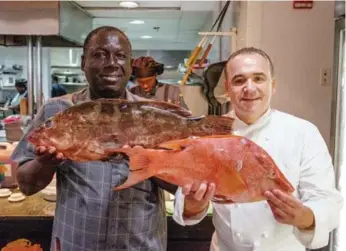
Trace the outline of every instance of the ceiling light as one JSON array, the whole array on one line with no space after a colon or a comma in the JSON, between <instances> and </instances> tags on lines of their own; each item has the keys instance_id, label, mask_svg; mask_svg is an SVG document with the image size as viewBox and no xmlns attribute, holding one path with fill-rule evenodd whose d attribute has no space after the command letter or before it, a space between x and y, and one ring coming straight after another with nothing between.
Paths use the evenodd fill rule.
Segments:
<instances>
[{"instance_id":1,"label":"ceiling light","mask_svg":"<svg viewBox=\"0 0 346 251\"><path fill-rule=\"evenodd\" d=\"M120 6L126 8L136 8L140 5L136 2L130 1L123 1L119 3Z\"/></svg>"},{"instance_id":2,"label":"ceiling light","mask_svg":"<svg viewBox=\"0 0 346 251\"><path fill-rule=\"evenodd\" d=\"M153 37L148 35L144 35L139 38L146 39L151 39Z\"/></svg>"},{"instance_id":3,"label":"ceiling light","mask_svg":"<svg viewBox=\"0 0 346 251\"><path fill-rule=\"evenodd\" d=\"M129 22L132 24L142 24L146 23L142 20L134 20Z\"/></svg>"}]
</instances>

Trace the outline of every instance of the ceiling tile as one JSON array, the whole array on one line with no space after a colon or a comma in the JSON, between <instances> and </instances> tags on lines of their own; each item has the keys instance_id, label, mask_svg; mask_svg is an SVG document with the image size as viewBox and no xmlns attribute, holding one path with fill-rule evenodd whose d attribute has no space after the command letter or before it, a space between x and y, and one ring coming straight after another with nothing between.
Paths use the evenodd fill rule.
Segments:
<instances>
[{"instance_id":1,"label":"ceiling tile","mask_svg":"<svg viewBox=\"0 0 346 251\"><path fill-rule=\"evenodd\" d=\"M177 7L181 7L182 3L182 1L148 1L134 0L140 4L140 7L148 8L153 7L170 7L168 8ZM118 3L122 1L113 1L115 0L107 1L84 1L76 0L75 2L82 7L120 7Z\"/></svg>"},{"instance_id":2,"label":"ceiling tile","mask_svg":"<svg viewBox=\"0 0 346 251\"><path fill-rule=\"evenodd\" d=\"M178 49L182 49L191 50L199 40L198 32L212 25L213 10L217 7L217 1L138 1L141 7L150 8L181 8L181 10L174 10L134 9L116 9L119 1L74 1L78 4L93 16L93 28L105 25L109 25L117 27L123 30L127 35L133 45L134 49L157 49L159 50L163 48L171 50ZM143 20L145 24L138 25L130 24L130 20L139 20ZM139 38L143 35L150 35L153 39L145 40ZM158 31L153 27L159 27Z\"/></svg>"}]
</instances>

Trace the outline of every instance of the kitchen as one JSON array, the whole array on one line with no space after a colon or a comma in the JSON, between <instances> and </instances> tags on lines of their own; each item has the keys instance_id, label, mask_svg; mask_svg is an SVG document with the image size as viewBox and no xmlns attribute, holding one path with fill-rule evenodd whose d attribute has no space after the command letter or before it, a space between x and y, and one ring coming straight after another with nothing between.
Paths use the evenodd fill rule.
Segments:
<instances>
[{"instance_id":1,"label":"kitchen","mask_svg":"<svg viewBox=\"0 0 346 251\"><path fill-rule=\"evenodd\" d=\"M221 9L219 2L207 2L197 8L193 2L167 1L160 4L140 1L139 11L119 9L118 2L89 2L75 1L66 2L43 2L41 7L30 5L22 6L0 3L0 33L5 47L0 47L1 63L10 74L3 74L3 94L0 102L6 102L5 90L13 86L13 76L23 77L28 76L28 116L32 115L37 108L50 97L51 83L51 74L57 75L62 85L69 92L85 86L85 79L79 68L81 52L81 45L87 32L100 25L113 25L129 29L128 34L133 46L135 56L150 55L163 61L168 68L161 77L163 80L178 82L185 75L178 69L201 39L198 32L208 30ZM329 34L318 35L322 38L330 37L326 43L330 46L325 54L321 54L322 62L317 66L310 79L302 73L301 78L307 77L310 88L304 93L306 102L311 102L318 107L323 116L311 109L306 104L302 110L296 104L286 105L290 103L285 92L286 84L281 87L285 91L279 91L275 101L275 106L314 121L321 129L324 136L333 152L333 135L329 135L333 128L333 121L330 112L333 100L332 85L313 87L320 77L320 68L332 68L338 61L333 62L334 24L334 5L326 2L315 2L312 10L292 10L291 1L279 3L253 2L246 3L234 2L226 16L229 21L224 23L223 31L232 31L232 27L237 29L236 47L250 44L270 49L276 60L284 55L274 39L265 38L273 30L279 30L283 27L270 26L270 18L276 17L273 13L276 7L285 14L290 13L299 16L302 22L306 21L302 16L308 16L310 24L316 22L316 27L323 24ZM10 203L3 199L8 204L0 210L2 222L13 231L6 230L1 236L6 236L0 244L0 248L14 238L26 238L47 248L50 233L45 230L51 228L54 202L49 202L55 194L50 188L34 197L27 197L22 202ZM176 244L187 249L207 250L213 227L211 223L211 217L207 217L203 222L195 226L182 228L168 216L169 243ZM186 92L190 99L189 107L195 115L207 114L209 105L200 91L201 85L191 83L186 85ZM214 45L208 58L211 63L225 60L234 48L234 38L224 37ZM302 50L309 50L310 43L301 26L299 31L286 30L289 35L295 37ZM293 67L277 62L280 82L285 83L293 81L289 77L294 71ZM253 9L260 8L261 12L269 14L260 24L249 18L251 13L258 15ZM130 21L145 19L148 24L144 34L140 24L129 24ZM315 43L315 50L325 50L325 44ZM301 91L298 82L292 87L295 92ZM170 29L177 26L177 34L172 35ZM37 13L46 15L41 19L34 18ZM30 224L35 225L35 230L24 228ZM6 131L2 130L3 134L2 139L6 141ZM329 11L325 18L317 19L315 15L324 16ZM282 20L289 29L288 20ZM176 250L172 247L169 245L168 250ZM172 202L168 196L167 204ZM151 19L154 11L156 18ZM161 29L153 29L159 25ZM335 55L342 55L339 51ZM21 17L28 14L27 18ZM316 91L311 93L311 88ZM15 232L17 237L12 236ZM26 21L32 19L31 23ZM19 26L18 20L22 22ZM46 212L41 212L45 208ZM22 229L22 233L17 232Z\"/></svg>"}]
</instances>

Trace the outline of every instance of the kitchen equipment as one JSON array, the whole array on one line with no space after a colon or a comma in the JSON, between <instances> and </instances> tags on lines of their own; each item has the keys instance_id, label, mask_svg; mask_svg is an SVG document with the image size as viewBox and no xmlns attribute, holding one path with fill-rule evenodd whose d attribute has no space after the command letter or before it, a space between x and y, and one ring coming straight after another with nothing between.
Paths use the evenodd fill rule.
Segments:
<instances>
[{"instance_id":1,"label":"kitchen equipment","mask_svg":"<svg viewBox=\"0 0 346 251\"><path fill-rule=\"evenodd\" d=\"M189 76L194 68L194 65L205 44L208 39L208 35L204 35L203 37L197 46L194 50L189 58L186 63L186 66L188 69L183 78L180 84L183 86L187 81ZM231 1L227 1L222 10L221 10L210 31L211 32L218 23L217 32L221 27L221 25L223 22L224 17L228 9L230 2ZM216 35L214 37L207 47L201 61L199 62L199 66L203 65L204 61L209 53L210 49L211 51L212 43L215 41Z\"/></svg>"},{"instance_id":2,"label":"kitchen equipment","mask_svg":"<svg viewBox=\"0 0 346 251\"><path fill-rule=\"evenodd\" d=\"M2 77L2 87L13 87L14 89L15 85L16 75L12 74L3 74Z\"/></svg>"}]
</instances>

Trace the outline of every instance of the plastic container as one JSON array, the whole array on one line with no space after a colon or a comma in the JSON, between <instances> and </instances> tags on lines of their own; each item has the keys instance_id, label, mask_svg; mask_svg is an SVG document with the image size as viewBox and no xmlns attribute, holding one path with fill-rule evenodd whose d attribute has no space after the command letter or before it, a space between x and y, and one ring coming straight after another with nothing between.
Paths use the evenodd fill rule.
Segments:
<instances>
[{"instance_id":1,"label":"plastic container","mask_svg":"<svg viewBox=\"0 0 346 251\"><path fill-rule=\"evenodd\" d=\"M13 115L6 118L2 121L4 125L5 130L6 138L8 142L14 142L19 141L22 137L24 133L24 128L28 125L31 120L30 117L26 116L17 115Z\"/></svg>"}]
</instances>

